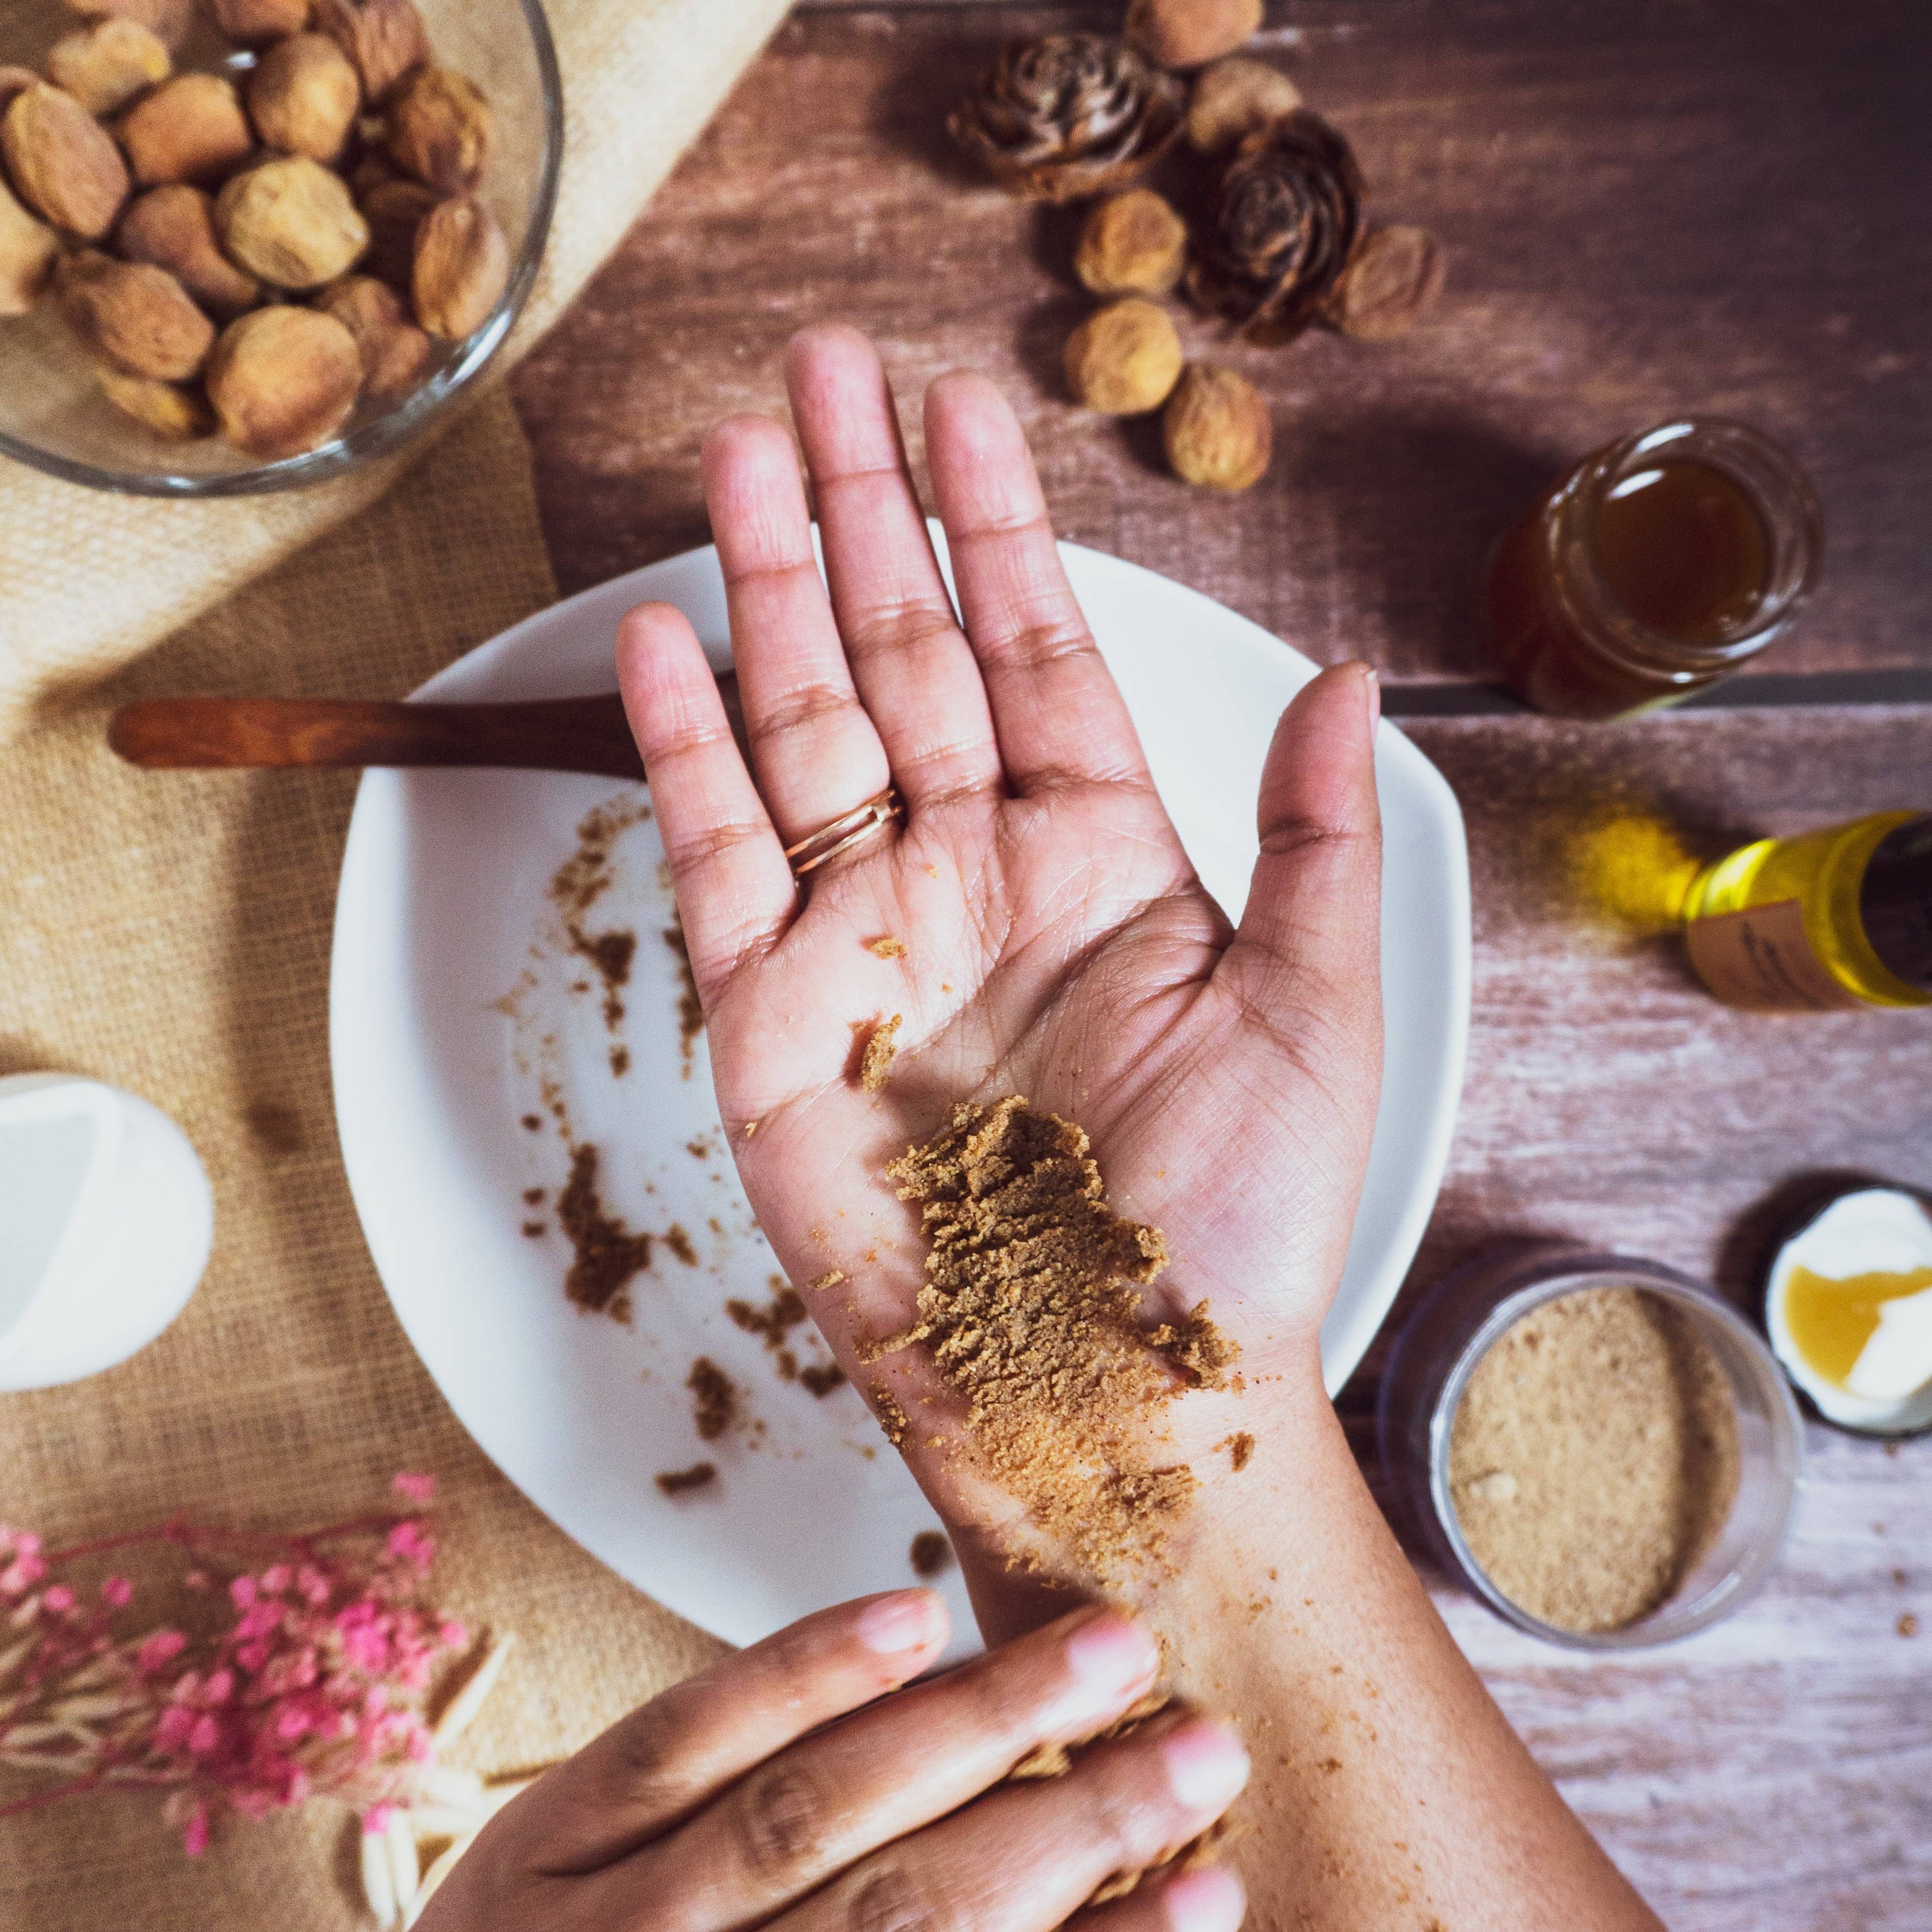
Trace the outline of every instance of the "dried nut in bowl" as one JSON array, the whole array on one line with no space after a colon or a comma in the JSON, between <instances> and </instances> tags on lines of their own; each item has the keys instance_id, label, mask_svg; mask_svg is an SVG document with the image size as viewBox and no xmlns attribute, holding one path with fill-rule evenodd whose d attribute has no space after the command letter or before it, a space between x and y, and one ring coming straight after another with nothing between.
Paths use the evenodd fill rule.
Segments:
<instances>
[{"instance_id":1,"label":"dried nut in bowl","mask_svg":"<svg viewBox=\"0 0 1932 1932\"><path fill-rule=\"evenodd\" d=\"M426 26L412 0L315 0L313 26L337 42L357 68L365 97L372 105L379 105L404 75L429 63L431 52Z\"/></svg>"},{"instance_id":2,"label":"dried nut in bowl","mask_svg":"<svg viewBox=\"0 0 1932 1932\"><path fill-rule=\"evenodd\" d=\"M215 424L214 415L204 398L195 388L145 376L132 376L104 366L97 370L97 380L105 397L120 411L166 441L178 442L194 440L212 434Z\"/></svg>"},{"instance_id":3,"label":"dried nut in bowl","mask_svg":"<svg viewBox=\"0 0 1932 1932\"><path fill-rule=\"evenodd\" d=\"M369 246L369 229L339 176L304 156L277 158L236 176L224 187L216 202L215 224L225 254L248 271L277 287L297 290L319 287L350 271Z\"/></svg>"},{"instance_id":4,"label":"dried nut in bowl","mask_svg":"<svg viewBox=\"0 0 1932 1932\"><path fill-rule=\"evenodd\" d=\"M148 29L132 20L110 20L62 38L50 51L46 61L49 79L73 95L89 112L100 117L116 113L147 88L168 79L173 68L167 46Z\"/></svg>"},{"instance_id":5,"label":"dried nut in bowl","mask_svg":"<svg viewBox=\"0 0 1932 1932\"><path fill-rule=\"evenodd\" d=\"M370 232L370 243L364 264L366 272L400 290L408 291L412 285L418 234L424 218L445 199L438 191L412 180L392 179L370 188L361 196L359 206Z\"/></svg>"},{"instance_id":6,"label":"dried nut in bowl","mask_svg":"<svg viewBox=\"0 0 1932 1932\"><path fill-rule=\"evenodd\" d=\"M440 203L423 220L417 234L412 289L417 320L430 333L452 340L464 340L484 325L500 302L508 281L509 256L506 238L492 213L474 197L466 196Z\"/></svg>"},{"instance_id":7,"label":"dried nut in bowl","mask_svg":"<svg viewBox=\"0 0 1932 1932\"><path fill-rule=\"evenodd\" d=\"M213 200L204 190L186 184L168 184L148 190L130 203L115 236L116 246L128 260L150 263L169 271L200 306L220 321L228 320L255 306L261 297L261 284L222 254L216 237Z\"/></svg>"},{"instance_id":8,"label":"dried nut in bowl","mask_svg":"<svg viewBox=\"0 0 1932 1932\"><path fill-rule=\"evenodd\" d=\"M1078 400L1088 407L1111 415L1130 416L1148 412L1161 406L1181 376L1185 357L1174 323L1157 304L1138 296L1129 296L1112 304L1090 316L1076 329L1066 345L1064 362L1069 384Z\"/></svg>"},{"instance_id":9,"label":"dried nut in bowl","mask_svg":"<svg viewBox=\"0 0 1932 1932\"><path fill-rule=\"evenodd\" d=\"M386 119L388 150L398 164L414 178L452 194L475 187L487 166L493 139L493 118L486 98L472 82L454 70L430 66L413 70L396 90L388 106Z\"/></svg>"},{"instance_id":10,"label":"dried nut in bowl","mask_svg":"<svg viewBox=\"0 0 1932 1932\"><path fill-rule=\"evenodd\" d=\"M1218 366L1198 364L1190 366L1175 389L1163 420L1164 446L1174 474L1190 484L1233 490L1248 489L1265 473L1272 457L1273 428L1268 404L1254 386L1234 371Z\"/></svg>"},{"instance_id":11,"label":"dried nut in bowl","mask_svg":"<svg viewBox=\"0 0 1932 1932\"><path fill-rule=\"evenodd\" d=\"M1135 189L1096 203L1086 220L1077 248L1074 264L1078 278L1090 292L1103 296L1133 293L1166 295L1177 285L1185 264L1187 240L1185 224L1165 198L1148 189Z\"/></svg>"},{"instance_id":12,"label":"dried nut in bowl","mask_svg":"<svg viewBox=\"0 0 1932 1932\"><path fill-rule=\"evenodd\" d=\"M308 24L310 10L309 0L207 0L217 26L227 38L244 46L258 45L298 33Z\"/></svg>"},{"instance_id":13,"label":"dried nut in bowl","mask_svg":"<svg viewBox=\"0 0 1932 1932\"><path fill-rule=\"evenodd\" d=\"M135 22L154 34L171 50L179 46L192 24L194 7L194 0L66 0L70 10L86 17L123 19Z\"/></svg>"},{"instance_id":14,"label":"dried nut in bowl","mask_svg":"<svg viewBox=\"0 0 1932 1932\"><path fill-rule=\"evenodd\" d=\"M265 52L248 81L248 110L263 142L272 148L327 163L337 162L344 151L361 103L362 86L353 64L333 40L320 34L302 33L280 42Z\"/></svg>"},{"instance_id":15,"label":"dried nut in bowl","mask_svg":"<svg viewBox=\"0 0 1932 1932\"><path fill-rule=\"evenodd\" d=\"M235 87L224 76L194 72L177 76L138 102L122 117L117 130L136 181L143 186L178 182L218 182L247 158L255 148L254 136Z\"/></svg>"},{"instance_id":16,"label":"dried nut in bowl","mask_svg":"<svg viewBox=\"0 0 1932 1932\"><path fill-rule=\"evenodd\" d=\"M1197 77L1188 112L1186 129L1190 143L1202 154L1216 154L1233 147L1246 136L1294 112L1301 105L1300 91L1287 76L1258 61L1236 56L1214 63Z\"/></svg>"},{"instance_id":17,"label":"dried nut in bowl","mask_svg":"<svg viewBox=\"0 0 1932 1932\"><path fill-rule=\"evenodd\" d=\"M172 275L152 265L124 263L90 249L63 259L55 273L55 296L62 317L94 353L114 367L134 375L178 381L189 380L201 369L214 339L214 327Z\"/></svg>"},{"instance_id":18,"label":"dried nut in bowl","mask_svg":"<svg viewBox=\"0 0 1932 1932\"><path fill-rule=\"evenodd\" d=\"M386 284L370 276L352 276L332 286L315 298L315 308L343 323L355 339L363 371L362 393L380 401L400 400L419 387L436 354L435 346L428 333L413 324L401 297Z\"/></svg>"},{"instance_id":19,"label":"dried nut in bowl","mask_svg":"<svg viewBox=\"0 0 1932 1932\"><path fill-rule=\"evenodd\" d=\"M38 82L14 97L0 122L0 148L13 188L26 205L55 226L92 242L108 233L130 191L128 170L110 135L71 95L48 83Z\"/></svg>"},{"instance_id":20,"label":"dried nut in bowl","mask_svg":"<svg viewBox=\"0 0 1932 1932\"><path fill-rule=\"evenodd\" d=\"M1262 25L1263 0L1130 0L1124 32L1130 44L1160 66L1174 69L1194 68L1228 55L1245 42Z\"/></svg>"},{"instance_id":21,"label":"dried nut in bowl","mask_svg":"<svg viewBox=\"0 0 1932 1932\"><path fill-rule=\"evenodd\" d=\"M23 315L29 312L48 284L61 247L54 230L35 218L0 181L0 316Z\"/></svg>"},{"instance_id":22,"label":"dried nut in bowl","mask_svg":"<svg viewBox=\"0 0 1932 1932\"><path fill-rule=\"evenodd\" d=\"M308 309L284 304L256 310L229 326L218 341L206 370L207 392L228 440L251 454L273 460L299 455L319 446L338 432L355 406L363 374L355 340L348 329L334 317Z\"/></svg>"},{"instance_id":23,"label":"dried nut in bowl","mask_svg":"<svg viewBox=\"0 0 1932 1932\"><path fill-rule=\"evenodd\" d=\"M1413 226L1395 225L1372 232L1359 246L1328 302L1328 318L1342 332L1363 340L1385 340L1400 335L1414 326L1438 297L1447 278L1443 249L1426 231Z\"/></svg>"}]
</instances>

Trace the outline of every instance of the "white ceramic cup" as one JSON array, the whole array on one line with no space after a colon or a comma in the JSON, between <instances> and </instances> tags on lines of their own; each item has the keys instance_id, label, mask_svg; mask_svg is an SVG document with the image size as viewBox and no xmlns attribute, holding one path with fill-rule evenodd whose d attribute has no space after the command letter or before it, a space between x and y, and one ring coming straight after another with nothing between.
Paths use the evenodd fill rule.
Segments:
<instances>
[{"instance_id":1,"label":"white ceramic cup","mask_svg":"<svg viewBox=\"0 0 1932 1932\"><path fill-rule=\"evenodd\" d=\"M78 1379L119 1363L159 1335L182 1310L202 1276L211 1248L213 1215L210 1184L194 1148L174 1121L143 1100L96 1082L52 1073L0 1078L0 1391L44 1388Z\"/></svg>"}]
</instances>

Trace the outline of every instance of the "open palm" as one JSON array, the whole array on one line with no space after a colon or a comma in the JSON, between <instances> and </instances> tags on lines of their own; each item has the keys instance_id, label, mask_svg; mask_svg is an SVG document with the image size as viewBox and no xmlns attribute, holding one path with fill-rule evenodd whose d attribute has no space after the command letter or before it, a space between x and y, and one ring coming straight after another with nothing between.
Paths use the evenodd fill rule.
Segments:
<instances>
[{"instance_id":1,"label":"open palm","mask_svg":"<svg viewBox=\"0 0 1932 1932\"><path fill-rule=\"evenodd\" d=\"M903 1357L863 1367L866 1343L907 1325L925 1254L916 1214L883 1174L886 1161L945 1126L954 1102L1017 1094L1088 1130L1116 1210L1163 1229L1171 1259L1147 1312L1165 1319L1207 1298L1251 1377L1312 1372L1316 1330L1339 1277L1366 1156L1378 1084L1378 827L1371 754L1376 688L1360 666L1324 674L1299 697L1279 727L1258 800L1262 853L1238 933L1199 885L1155 792L1126 711L1066 584L1019 426L985 378L946 376L926 396L926 450L964 622L956 620L928 539L878 358L853 332L832 328L800 337L789 362L791 398L822 527L829 596L814 558L808 508L790 438L762 418L724 423L706 446L705 483L726 580L752 770L747 772L694 634L670 606L641 606L620 633L619 671L651 787L708 1027L721 1112L751 1202L780 1261L800 1284L842 1276L806 1298L848 1373L910 1404L927 1393ZM913 1408L908 1458L956 1532L996 1530L1001 1506L928 1448L944 1412ZM892 784L905 815L796 884L784 852ZM896 1018L896 1058L885 1086L868 1092L857 1076L866 1038ZM1175 676L1195 675L1185 637L1174 639Z\"/></svg>"}]
</instances>

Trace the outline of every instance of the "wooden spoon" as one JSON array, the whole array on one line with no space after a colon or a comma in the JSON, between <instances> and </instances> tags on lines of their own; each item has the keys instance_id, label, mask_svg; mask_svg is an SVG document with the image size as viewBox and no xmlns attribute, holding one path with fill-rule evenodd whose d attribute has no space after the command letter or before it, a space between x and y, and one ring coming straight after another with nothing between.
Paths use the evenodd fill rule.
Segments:
<instances>
[{"instance_id":1,"label":"wooden spoon","mask_svg":"<svg viewBox=\"0 0 1932 1932\"><path fill-rule=\"evenodd\" d=\"M406 766L497 767L578 772L638 780L645 776L620 698L615 694L598 698L496 704L412 704L208 697L154 700L128 705L115 712L107 730L110 747L128 762L148 769ZM736 680L728 672L719 682L736 729Z\"/></svg>"}]
</instances>

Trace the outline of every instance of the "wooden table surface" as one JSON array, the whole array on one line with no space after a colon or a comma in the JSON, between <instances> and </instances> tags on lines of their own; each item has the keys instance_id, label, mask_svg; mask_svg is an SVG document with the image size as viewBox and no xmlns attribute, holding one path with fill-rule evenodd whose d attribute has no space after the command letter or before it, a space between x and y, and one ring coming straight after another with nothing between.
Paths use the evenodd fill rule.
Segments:
<instances>
[{"instance_id":1,"label":"wooden table surface","mask_svg":"<svg viewBox=\"0 0 1932 1932\"><path fill-rule=\"evenodd\" d=\"M613 261L515 378L559 579L566 592L706 539L695 458L706 424L733 408L782 411L782 345L806 320L848 318L879 340L904 402L939 370L970 363L999 380L1028 424L1061 532L1193 584L1322 661L1366 656L1460 798L1468 825L1476 912L1474 1028L1463 1112L1440 1203L1401 1306L1445 1268L1507 1235L1553 1233L1655 1258L1749 1298L1767 1222L1821 1172L1858 1172L1932 1186L1932 1027L1917 1015L1761 1019L1726 1012L1698 992L1672 943L1617 929L1580 898L1564 856L1568 833L1610 808L1655 812L1702 850L1888 807L1932 805L1932 361L1925 351L1932 302L1932 33L1921 0L1310 0L1270 14L1259 44L1356 142L1382 215L1424 222L1449 247L1450 287L1437 316L1405 342L1373 347L1322 335L1274 352L1226 346L1198 317L1181 322L1190 349L1234 362L1274 401L1279 455L1265 482L1238 500L1189 492L1162 474L1147 434L1074 410L1055 375L1060 342L1088 305L1067 272L1074 218L1010 202L960 168L940 132L944 111L1005 34L1113 23L1117 8L1001 9L934 0L860 8L806 1ZM1932 1439L1885 1448L1812 1425L1797 1528L1776 1579L1759 1601L1700 1639L1632 1660L1582 1660L1520 1637L1444 1582L1444 1612L1541 1760L1671 1926L1684 1932L1923 1932L1932 1922ZM1487 686L1474 598L1486 544L1565 460L1629 429L1694 409L1743 416L1784 440L1817 482L1830 530L1823 587L1795 631L1717 707L1606 730L1523 715ZM1366 1460L1380 1348L1342 1396Z\"/></svg>"}]
</instances>

